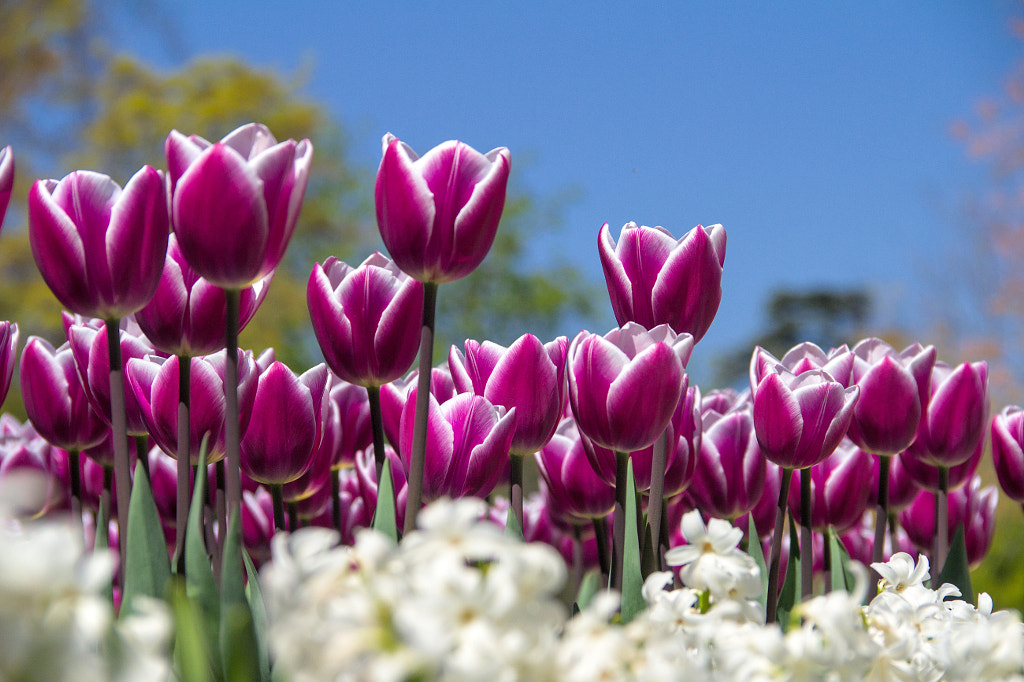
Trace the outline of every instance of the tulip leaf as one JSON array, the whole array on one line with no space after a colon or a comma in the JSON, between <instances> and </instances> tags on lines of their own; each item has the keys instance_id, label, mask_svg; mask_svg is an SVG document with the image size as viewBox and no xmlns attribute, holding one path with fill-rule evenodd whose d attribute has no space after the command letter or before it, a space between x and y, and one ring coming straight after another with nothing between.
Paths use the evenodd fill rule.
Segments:
<instances>
[{"instance_id":1,"label":"tulip leaf","mask_svg":"<svg viewBox=\"0 0 1024 682\"><path fill-rule=\"evenodd\" d=\"M240 510L231 510L224 547L221 574L221 600L220 641L222 661L224 668L224 679L228 681L248 682L259 678L259 657L253 618L245 592L245 572L242 559L244 548L242 547Z\"/></svg>"},{"instance_id":2,"label":"tulip leaf","mask_svg":"<svg viewBox=\"0 0 1024 682\"><path fill-rule=\"evenodd\" d=\"M660 552L660 548L655 545L652 536L652 530L650 524L646 523L642 523L643 541L641 555L641 573L644 580L652 573L660 569L654 552Z\"/></svg>"},{"instance_id":3,"label":"tulip leaf","mask_svg":"<svg viewBox=\"0 0 1024 682\"><path fill-rule=\"evenodd\" d=\"M643 581L638 528L638 518L640 510L637 500L636 488L631 459L627 466L627 484L625 516L622 591L620 616L624 624L629 622L646 607L642 594Z\"/></svg>"},{"instance_id":4,"label":"tulip leaf","mask_svg":"<svg viewBox=\"0 0 1024 682\"><path fill-rule=\"evenodd\" d=\"M838 590L851 591L856 583L855 578L849 568L851 559L844 545L834 531L829 530L828 536L831 567L831 587L833 591Z\"/></svg>"},{"instance_id":5,"label":"tulip leaf","mask_svg":"<svg viewBox=\"0 0 1024 682\"><path fill-rule=\"evenodd\" d=\"M507 512L505 531L505 535L514 539L523 540L524 536L523 530L516 515L512 506L510 505Z\"/></svg>"},{"instance_id":6,"label":"tulip leaf","mask_svg":"<svg viewBox=\"0 0 1024 682\"><path fill-rule=\"evenodd\" d=\"M759 536L751 513L748 517L748 528L747 532L748 542L748 553L753 558L759 569L761 585L761 592L758 600L762 608L766 608L767 601L768 569Z\"/></svg>"},{"instance_id":7,"label":"tulip leaf","mask_svg":"<svg viewBox=\"0 0 1024 682\"><path fill-rule=\"evenodd\" d=\"M244 551L242 556L245 567L247 579L246 588L246 596L251 610L259 658L259 669L261 682L271 682L269 655L267 644L267 635L268 623L265 603L257 571L248 553Z\"/></svg>"},{"instance_id":8,"label":"tulip leaf","mask_svg":"<svg viewBox=\"0 0 1024 682\"><path fill-rule=\"evenodd\" d=\"M385 458L381 476L381 481L378 487L377 506L372 523L373 529L385 535L395 542L398 543L398 532L396 518L395 496L390 461Z\"/></svg>"},{"instance_id":9,"label":"tulip leaf","mask_svg":"<svg viewBox=\"0 0 1024 682\"><path fill-rule=\"evenodd\" d=\"M207 480L206 469L207 439L204 438L200 450L197 471L186 530L185 547L185 585L186 595L199 611L205 642L215 642L220 626L220 594L212 570L209 556L205 542L205 527L203 521ZM211 669L220 670L220 659L218 647L207 647Z\"/></svg>"},{"instance_id":10,"label":"tulip leaf","mask_svg":"<svg viewBox=\"0 0 1024 682\"><path fill-rule=\"evenodd\" d=\"M132 613L134 598L141 595L163 600L170 575L170 566L163 529L147 476L140 464L136 464L135 478L129 503L126 556L123 569L125 573L122 613Z\"/></svg>"},{"instance_id":11,"label":"tulip leaf","mask_svg":"<svg viewBox=\"0 0 1024 682\"><path fill-rule=\"evenodd\" d=\"M801 576L800 553L797 525L791 511L789 511L789 520L790 541L786 575L778 601L777 621L785 632L790 627L790 614L798 602L801 591Z\"/></svg>"},{"instance_id":12,"label":"tulip leaf","mask_svg":"<svg viewBox=\"0 0 1024 682\"><path fill-rule=\"evenodd\" d=\"M974 605L975 600L970 577L970 572L965 540L964 525L959 523L953 539L944 565L935 582L936 587L948 582L960 590L962 600Z\"/></svg>"},{"instance_id":13,"label":"tulip leaf","mask_svg":"<svg viewBox=\"0 0 1024 682\"><path fill-rule=\"evenodd\" d=\"M98 553L109 549L109 520L107 519L102 505L100 505L97 514L95 524L94 548L93 549L94 553ZM113 603L113 583L109 581L105 584L104 594L111 603Z\"/></svg>"},{"instance_id":14,"label":"tulip leaf","mask_svg":"<svg viewBox=\"0 0 1024 682\"><path fill-rule=\"evenodd\" d=\"M176 679L192 682L208 682L212 680L208 664L207 639L203 636L204 628L200 617L196 610L196 603L187 596L186 590L180 579L173 579L169 585L168 597L174 617L175 629L175 652L174 652Z\"/></svg>"},{"instance_id":15,"label":"tulip leaf","mask_svg":"<svg viewBox=\"0 0 1024 682\"><path fill-rule=\"evenodd\" d=\"M583 576L576 598L575 605L581 610L585 610L599 589L601 584L601 572L597 569L592 569Z\"/></svg>"}]
</instances>

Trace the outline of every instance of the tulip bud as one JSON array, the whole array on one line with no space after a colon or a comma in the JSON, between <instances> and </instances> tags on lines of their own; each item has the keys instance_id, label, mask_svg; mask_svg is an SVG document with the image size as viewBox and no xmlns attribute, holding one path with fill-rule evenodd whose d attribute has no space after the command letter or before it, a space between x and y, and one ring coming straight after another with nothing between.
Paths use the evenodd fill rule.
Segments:
<instances>
[{"instance_id":1,"label":"tulip bud","mask_svg":"<svg viewBox=\"0 0 1024 682\"><path fill-rule=\"evenodd\" d=\"M2 225L3 221L13 189L15 173L15 167L14 156L10 145L0 149L0 225Z\"/></svg>"}]
</instances>

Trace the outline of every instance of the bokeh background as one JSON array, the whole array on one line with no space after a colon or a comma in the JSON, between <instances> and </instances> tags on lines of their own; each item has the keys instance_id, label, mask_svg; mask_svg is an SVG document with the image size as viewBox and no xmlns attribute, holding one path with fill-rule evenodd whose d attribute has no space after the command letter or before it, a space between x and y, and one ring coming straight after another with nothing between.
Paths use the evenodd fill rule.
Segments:
<instances>
[{"instance_id":1,"label":"bokeh background","mask_svg":"<svg viewBox=\"0 0 1024 682\"><path fill-rule=\"evenodd\" d=\"M456 137L483 151L507 145L514 159L510 199L494 250L478 273L445 288L439 312L439 353L468 337L508 343L526 330L546 338L614 326L595 246L598 228L608 221L615 236L626 221L663 226L678 237L697 224L723 223L729 235L721 309L688 368L703 389L743 384L752 347L758 343L779 354L804 339L826 347L877 335L898 347L914 341L935 344L945 362L986 359L992 367L992 411L1024 400L1024 8L1015 2L704 3L396 2L228 0L1 0L0 5L0 144L13 144L18 166L16 192L0 242L0 317L18 321L23 332L60 340L59 307L37 274L25 231L24 197L34 177L61 177L74 168L98 169L123 182L145 162L162 167L163 141L171 127L215 139L251 119L266 122L279 137L310 137L317 150L301 226L269 298L240 342L256 350L271 346L296 370L321 361L305 310L305 283L313 263L332 255L355 263L381 248L373 213L373 184L383 133L392 132L421 152ZM994 555L975 573L976 587L995 592L997 606L1024 607L1020 508L1003 502ZM24 417L16 389L3 408Z\"/></svg>"}]
</instances>

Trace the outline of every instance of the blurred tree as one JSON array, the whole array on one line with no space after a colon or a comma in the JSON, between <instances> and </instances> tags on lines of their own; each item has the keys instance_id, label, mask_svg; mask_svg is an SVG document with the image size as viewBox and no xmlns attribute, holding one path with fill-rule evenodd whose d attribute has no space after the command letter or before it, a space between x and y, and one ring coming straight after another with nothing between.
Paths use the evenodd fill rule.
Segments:
<instances>
[{"instance_id":1,"label":"blurred tree","mask_svg":"<svg viewBox=\"0 0 1024 682\"><path fill-rule=\"evenodd\" d=\"M239 125L255 120L266 123L279 139L309 137L315 145L313 169L297 231L262 308L240 338L241 345L259 350L273 345L279 359L300 370L322 360L309 325L304 292L312 263L333 255L354 264L381 247L373 212L374 169L356 167L348 158L344 132L322 105L301 95L308 73L282 74L227 57L201 57L170 71L157 71L131 55L113 55L104 47L98 17L117 8L81 0L1 0L0 19L14 39L0 47L0 139L13 144L18 165L17 194L7 218L0 255L0 315L20 322L23 339L34 333L59 343L62 339L58 305L38 275L29 247L21 206L36 168L58 178L75 168L92 168L108 174L122 184L144 163L163 168L163 143L171 128L216 140ZM487 338L509 342L527 329L539 335L551 334L563 316L589 316L595 288L581 281L569 266L556 260L538 264L528 248L533 231L557 229L567 195L548 197L524 192L513 182L503 223L493 250L479 271L442 296L441 318L448 339ZM12 392L7 408L18 413L17 396ZM163 35L174 35L173 27L160 29Z\"/></svg>"},{"instance_id":2,"label":"blurred tree","mask_svg":"<svg viewBox=\"0 0 1024 682\"><path fill-rule=\"evenodd\" d=\"M814 342L825 350L844 344L855 343L863 333L871 313L871 297L864 289L842 290L820 288L803 291L784 289L774 291L767 302L766 311L769 321L768 327L759 335L748 343L722 354L713 361L715 369L715 386L737 386L744 383L748 376L751 357L755 346L760 346L779 358L795 345L807 341Z\"/></svg>"}]
</instances>

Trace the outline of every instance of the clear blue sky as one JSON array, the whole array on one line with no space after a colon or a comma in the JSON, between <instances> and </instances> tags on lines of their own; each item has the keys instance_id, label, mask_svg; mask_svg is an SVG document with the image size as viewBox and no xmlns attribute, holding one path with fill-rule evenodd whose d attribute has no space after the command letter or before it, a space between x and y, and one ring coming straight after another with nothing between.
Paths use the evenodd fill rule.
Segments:
<instances>
[{"instance_id":1,"label":"clear blue sky","mask_svg":"<svg viewBox=\"0 0 1024 682\"><path fill-rule=\"evenodd\" d=\"M626 221L662 225L678 236L699 223L722 223L729 234L722 303L717 319L695 353L695 362L743 341L763 326L762 307L772 287L869 285L878 295L883 322L913 319L922 298L923 272L950 253L961 198L982 185L983 172L947 133L951 120L968 114L977 98L998 93L1002 80L1024 52L1009 33L1008 18L1021 7L1008 2L676 2L672 3L464 2L362 2L242 0L182 0L162 3L162 11L181 33L180 55L157 51L147 31L118 30L124 48L170 67L175 59L209 52L238 54L257 64L288 72L312 66L307 95L323 102L348 128L355 160L373 170L379 160L381 135L390 130L421 152L446 139L459 138L481 150L509 146L517 183L541 193L576 186L583 195L568 211L565 231L536 249L565 252L589 277L602 278L596 250L597 229L607 220L616 235Z\"/></svg>"}]
</instances>

